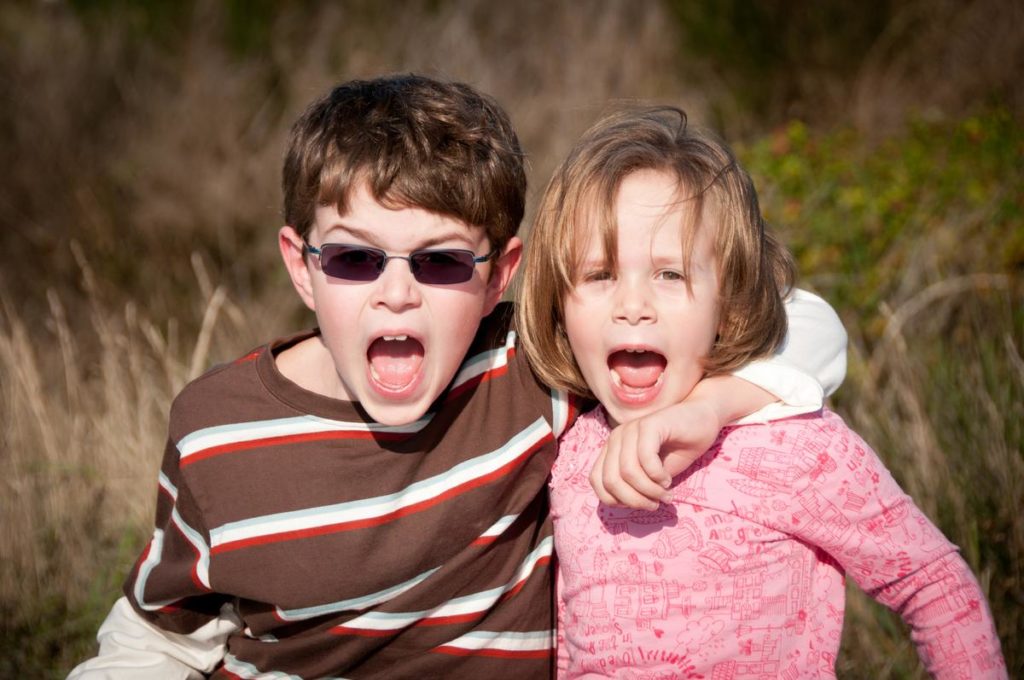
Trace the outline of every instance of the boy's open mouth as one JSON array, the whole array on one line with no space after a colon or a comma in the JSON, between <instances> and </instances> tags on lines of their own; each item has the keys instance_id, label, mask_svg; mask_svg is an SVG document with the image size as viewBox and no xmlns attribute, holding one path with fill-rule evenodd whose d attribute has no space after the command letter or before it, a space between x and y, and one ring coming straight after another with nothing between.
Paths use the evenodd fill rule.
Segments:
<instances>
[{"instance_id":1,"label":"boy's open mouth","mask_svg":"<svg viewBox=\"0 0 1024 680\"><path fill-rule=\"evenodd\" d=\"M667 362L663 355L655 351L640 349L628 349L612 352L607 361L612 378L613 385L621 395L631 401L636 400L644 401L654 396L654 390L660 386Z\"/></svg>"},{"instance_id":2,"label":"boy's open mouth","mask_svg":"<svg viewBox=\"0 0 1024 680\"><path fill-rule=\"evenodd\" d=\"M371 343L367 351L367 356L371 378L384 392L400 393L409 389L419 376L424 356L424 348L421 342L406 335L386 335L378 338Z\"/></svg>"}]
</instances>

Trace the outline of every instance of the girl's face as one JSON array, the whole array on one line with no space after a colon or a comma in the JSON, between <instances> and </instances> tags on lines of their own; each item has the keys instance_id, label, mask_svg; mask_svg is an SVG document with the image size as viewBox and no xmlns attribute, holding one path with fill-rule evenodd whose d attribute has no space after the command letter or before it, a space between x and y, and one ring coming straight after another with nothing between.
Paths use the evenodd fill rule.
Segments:
<instances>
[{"instance_id":1,"label":"girl's face","mask_svg":"<svg viewBox=\"0 0 1024 680\"><path fill-rule=\"evenodd\" d=\"M564 303L565 329L579 367L590 388L616 426L681 401L702 377L701 359L709 353L718 329L718 279L713 256L712 224L698 229L689 270L690 290L683 276L683 235L685 212L679 205L679 185L674 175L645 169L627 176L618 189L615 205L617 225L617 267L613 271L607 266L596 224L584 251L576 285Z\"/></svg>"}]
</instances>

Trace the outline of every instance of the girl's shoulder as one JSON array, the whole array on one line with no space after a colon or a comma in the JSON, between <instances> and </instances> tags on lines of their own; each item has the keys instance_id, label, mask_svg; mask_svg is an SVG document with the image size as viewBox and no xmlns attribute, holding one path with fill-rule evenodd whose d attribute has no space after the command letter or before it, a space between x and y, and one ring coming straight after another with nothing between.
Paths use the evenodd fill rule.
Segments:
<instances>
[{"instance_id":1,"label":"girl's shoulder","mask_svg":"<svg viewBox=\"0 0 1024 680\"><path fill-rule=\"evenodd\" d=\"M761 423L725 427L712 449L718 459L737 471L747 475L765 473L767 468L776 468L791 482L808 474L815 478L819 469L836 467L841 460L864 448L863 442L850 430L841 417L825 408L812 413Z\"/></svg>"},{"instance_id":2,"label":"girl's shoulder","mask_svg":"<svg viewBox=\"0 0 1024 680\"><path fill-rule=\"evenodd\" d=\"M576 418L572 426L561 435L559 441L560 446L570 446L577 447L588 443L597 442L603 445L610 435L611 427L608 422L604 408L599 405L583 413Z\"/></svg>"},{"instance_id":3,"label":"girl's shoulder","mask_svg":"<svg viewBox=\"0 0 1024 680\"><path fill-rule=\"evenodd\" d=\"M726 426L721 432L716 444L734 445L740 442L751 442L778 443L809 438L829 438L837 436L847 437L852 432L840 416L826 408L814 412L758 423L750 423Z\"/></svg>"},{"instance_id":4,"label":"girl's shoulder","mask_svg":"<svg viewBox=\"0 0 1024 680\"><path fill-rule=\"evenodd\" d=\"M558 439L558 455L551 475L556 479L565 474L572 473L586 466L588 471L591 464L603 449L611 431L603 408L598 406L580 415L575 421Z\"/></svg>"}]
</instances>

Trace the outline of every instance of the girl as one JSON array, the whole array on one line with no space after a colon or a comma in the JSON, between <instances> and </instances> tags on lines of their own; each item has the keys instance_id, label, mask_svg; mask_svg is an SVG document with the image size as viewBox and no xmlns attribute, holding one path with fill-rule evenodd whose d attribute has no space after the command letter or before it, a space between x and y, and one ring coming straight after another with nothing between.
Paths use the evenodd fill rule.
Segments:
<instances>
[{"instance_id":1,"label":"girl","mask_svg":"<svg viewBox=\"0 0 1024 680\"><path fill-rule=\"evenodd\" d=\"M685 113L660 107L611 115L585 134L549 183L531 239L520 307L523 346L540 376L552 385L601 402L564 434L550 483L556 548L560 561L560 674L564 677L676 678L833 677L843 618L845 572L877 600L902 614L928 672L943 678L1007 676L985 597L961 556L901 490L869 447L829 410L765 423L739 422L725 429L696 465L673 480L665 501L654 512L619 508L602 503L586 478L614 429L682 399L702 377L730 371L772 352L786 336L782 297L789 292L795 270L788 254L766 230L752 183L725 145L686 126Z\"/></svg>"}]
</instances>

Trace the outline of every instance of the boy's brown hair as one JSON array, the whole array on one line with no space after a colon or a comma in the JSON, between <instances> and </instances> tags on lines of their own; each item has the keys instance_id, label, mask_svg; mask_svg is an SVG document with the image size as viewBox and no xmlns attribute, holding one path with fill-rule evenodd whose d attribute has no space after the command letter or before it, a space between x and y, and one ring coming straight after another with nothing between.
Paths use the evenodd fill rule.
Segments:
<instances>
[{"instance_id":1,"label":"boy's brown hair","mask_svg":"<svg viewBox=\"0 0 1024 680\"><path fill-rule=\"evenodd\" d=\"M365 181L373 198L385 206L422 208L484 228L494 250L500 250L517 231L524 213L526 178L520 145L507 114L493 99L464 84L409 74L346 82L309 106L292 127L282 174L285 222L306 239L318 205L333 205L345 215L349 194L358 183Z\"/></svg>"},{"instance_id":2,"label":"boy's brown hair","mask_svg":"<svg viewBox=\"0 0 1024 680\"><path fill-rule=\"evenodd\" d=\"M794 284L795 268L789 252L768 232L752 182L726 145L709 134L689 128L684 111L670 106L627 109L607 116L588 130L555 172L546 189L530 237L517 313L522 345L538 376L547 384L585 396L592 396L574 359L564 328L564 299L574 289L581 259L590 237L601 238L609 267L615 270L617 247L618 230L615 218L615 203L619 186L628 175L645 169L673 175L679 182L679 208L684 210L683 267L689 268L697 228L714 227L714 255L719 277L719 334L703 365L708 376L733 370L755 358L770 354L785 337L787 324L782 298Z\"/></svg>"}]
</instances>

